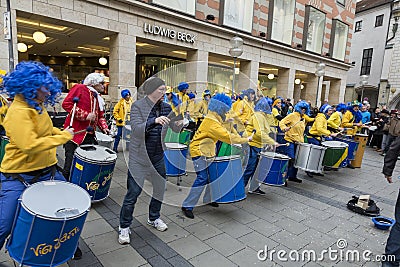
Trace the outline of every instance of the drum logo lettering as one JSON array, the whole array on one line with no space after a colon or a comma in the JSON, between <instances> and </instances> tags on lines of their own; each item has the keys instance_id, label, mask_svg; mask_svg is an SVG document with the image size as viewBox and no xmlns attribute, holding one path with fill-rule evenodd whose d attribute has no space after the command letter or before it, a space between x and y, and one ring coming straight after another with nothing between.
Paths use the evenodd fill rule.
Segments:
<instances>
[{"instance_id":1,"label":"drum logo lettering","mask_svg":"<svg viewBox=\"0 0 400 267\"><path fill-rule=\"evenodd\" d=\"M72 237L76 235L80 230L77 226L67 233L65 233L59 238L54 239L55 243L54 245L44 243L37 245L37 247L36 248L32 247L30 248L36 256L40 256L45 255L52 252L53 248L55 250L59 249L62 244L63 243L67 241Z\"/></svg>"},{"instance_id":2,"label":"drum logo lettering","mask_svg":"<svg viewBox=\"0 0 400 267\"><path fill-rule=\"evenodd\" d=\"M98 189L100 185L100 184L97 183L93 181L89 183L85 183L88 191L94 191Z\"/></svg>"},{"instance_id":3,"label":"drum logo lettering","mask_svg":"<svg viewBox=\"0 0 400 267\"><path fill-rule=\"evenodd\" d=\"M112 176L113 173L108 173L110 174L104 177L104 181L102 182L102 186L105 186L108 181L111 180Z\"/></svg>"}]
</instances>

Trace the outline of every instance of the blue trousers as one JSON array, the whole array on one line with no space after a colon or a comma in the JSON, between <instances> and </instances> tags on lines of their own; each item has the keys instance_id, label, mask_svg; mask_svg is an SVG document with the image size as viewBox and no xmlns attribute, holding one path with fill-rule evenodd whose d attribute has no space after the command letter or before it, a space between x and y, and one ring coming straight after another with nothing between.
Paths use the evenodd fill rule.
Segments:
<instances>
[{"instance_id":1,"label":"blue trousers","mask_svg":"<svg viewBox=\"0 0 400 267\"><path fill-rule=\"evenodd\" d=\"M289 161L288 172L288 179L293 178L297 178L297 175L298 169L294 167L294 162L295 154L297 147L298 146L294 143L288 142L289 144L289 146L284 146L278 147L282 149L279 152L291 158Z\"/></svg>"},{"instance_id":2,"label":"blue trousers","mask_svg":"<svg viewBox=\"0 0 400 267\"><path fill-rule=\"evenodd\" d=\"M259 160L259 153L261 152L261 148L258 148L254 146L249 146L249 150L248 157L247 165L242 177L244 181L246 187L248 183L251 178L251 182L249 190L252 191L256 190L259 186L259 184L258 180L254 177L253 177L257 167Z\"/></svg>"},{"instance_id":3,"label":"blue trousers","mask_svg":"<svg viewBox=\"0 0 400 267\"><path fill-rule=\"evenodd\" d=\"M211 196L210 189L208 186L209 182L208 167L208 163L205 157L194 157L193 162L194 166L197 176L187 197L183 202L182 207L183 207L189 210L193 210L197 203L205 186L206 190L203 200L206 204L211 202Z\"/></svg>"},{"instance_id":4,"label":"blue trousers","mask_svg":"<svg viewBox=\"0 0 400 267\"><path fill-rule=\"evenodd\" d=\"M309 144L312 144L320 146L321 144L321 143L318 139L314 138L307 138Z\"/></svg>"},{"instance_id":5,"label":"blue trousers","mask_svg":"<svg viewBox=\"0 0 400 267\"><path fill-rule=\"evenodd\" d=\"M385 249L385 254L388 255L395 255L396 261L397 262L384 262L386 263L382 266L399 266L400 260L400 190L399 193L396 203L395 210L395 219L396 221L394 225L391 229L387 242Z\"/></svg>"},{"instance_id":6,"label":"blue trousers","mask_svg":"<svg viewBox=\"0 0 400 267\"><path fill-rule=\"evenodd\" d=\"M120 227L125 228L130 227L133 219L133 214L135 205L140 194L141 194L145 178L149 178L153 186L153 193L149 208L149 219L153 221L159 218L166 185L166 172L164 159L163 158L158 162L154 163L153 166L145 166L141 164L133 162L129 162L129 169L127 179L127 188L128 190L123 202L120 213Z\"/></svg>"},{"instance_id":7,"label":"blue trousers","mask_svg":"<svg viewBox=\"0 0 400 267\"><path fill-rule=\"evenodd\" d=\"M117 136L116 134L113 148L114 152L115 151L117 150L120 140L122 136L122 134L123 126L117 126Z\"/></svg>"},{"instance_id":8,"label":"blue trousers","mask_svg":"<svg viewBox=\"0 0 400 267\"><path fill-rule=\"evenodd\" d=\"M0 173L1 188L0 195L0 250L4 244L6 239L11 232L14 219L17 210L18 204L18 200L21 195L26 188L24 184L19 181L12 178L8 178L2 173ZM64 177L60 172L56 172L54 179L56 180L65 181ZM39 181L45 181L51 179L51 172L39 178ZM20 174L26 182L30 183L34 176L24 175L26 174Z\"/></svg>"}]
</instances>

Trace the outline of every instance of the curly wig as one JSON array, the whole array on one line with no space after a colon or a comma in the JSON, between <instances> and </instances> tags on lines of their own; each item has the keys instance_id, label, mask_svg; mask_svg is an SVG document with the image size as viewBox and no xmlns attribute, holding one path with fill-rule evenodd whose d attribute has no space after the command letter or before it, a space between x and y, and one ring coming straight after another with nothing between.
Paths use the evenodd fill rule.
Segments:
<instances>
[{"instance_id":1,"label":"curly wig","mask_svg":"<svg viewBox=\"0 0 400 267\"><path fill-rule=\"evenodd\" d=\"M347 108L346 104L342 103L338 104L336 107L336 111L342 112L340 111L345 111Z\"/></svg>"},{"instance_id":2,"label":"curly wig","mask_svg":"<svg viewBox=\"0 0 400 267\"><path fill-rule=\"evenodd\" d=\"M224 117L227 112L229 112L230 109L232 105L232 101L230 97L224 94L220 93L219 93L212 97L211 99L208 106L208 110L215 112L222 117Z\"/></svg>"},{"instance_id":3,"label":"curly wig","mask_svg":"<svg viewBox=\"0 0 400 267\"><path fill-rule=\"evenodd\" d=\"M301 114L302 113L301 111L302 109L306 109L305 113L303 113L308 115L310 110L309 104L305 101L301 101L297 103L294 107L295 112L297 112Z\"/></svg>"},{"instance_id":4,"label":"curly wig","mask_svg":"<svg viewBox=\"0 0 400 267\"><path fill-rule=\"evenodd\" d=\"M40 113L42 112L42 106L35 100L37 97L37 91L44 87L50 94L44 102L44 104L54 106L61 93L62 84L53 74L48 67L39 62L27 61L18 63L13 72L7 74L3 80L4 89L12 99L19 94L23 95L28 105L35 109Z\"/></svg>"},{"instance_id":5,"label":"curly wig","mask_svg":"<svg viewBox=\"0 0 400 267\"><path fill-rule=\"evenodd\" d=\"M271 111L270 104L267 97L264 97L260 99L255 106L254 110L263 112L267 114L271 114Z\"/></svg>"}]
</instances>

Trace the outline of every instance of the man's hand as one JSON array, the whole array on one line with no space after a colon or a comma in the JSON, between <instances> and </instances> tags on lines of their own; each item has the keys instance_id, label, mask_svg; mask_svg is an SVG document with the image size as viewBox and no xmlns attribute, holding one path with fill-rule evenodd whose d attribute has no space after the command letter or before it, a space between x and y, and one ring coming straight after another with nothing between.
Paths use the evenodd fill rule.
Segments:
<instances>
[{"instance_id":1,"label":"man's hand","mask_svg":"<svg viewBox=\"0 0 400 267\"><path fill-rule=\"evenodd\" d=\"M89 113L86 119L87 120L91 121L95 121L96 118L96 114L94 113Z\"/></svg>"},{"instance_id":2,"label":"man's hand","mask_svg":"<svg viewBox=\"0 0 400 267\"><path fill-rule=\"evenodd\" d=\"M283 129L283 132L288 132L290 129L290 127L285 127L287 128Z\"/></svg>"},{"instance_id":3,"label":"man's hand","mask_svg":"<svg viewBox=\"0 0 400 267\"><path fill-rule=\"evenodd\" d=\"M155 123L160 124L163 126L169 124L170 120L168 117L164 116L159 116L161 117L157 117L155 120Z\"/></svg>"},{"instance_id":4,"label":"man's hand","mask_svg":"<svg viewBox=\"0 0 400 267\"><path fill-rule=\"evenodd\" d=\"M105 129L103 129L103 133L104 133L108 135L110 134L110 130L107 128Z\"/></svg>"},{"instance_id":5,"label":"man's hand","mask_svg":"<svg viewBox=\"0 0 400 267\"><path fill-rule=\"evenodd\" d=\"M331 133L330 135L331 137L335 137L339 134L337 133Z\"/></svg>"},{"instance_id":6,"label":"man's hand","mask_svg":"<svg viewBox=\"0 0 400 267\"><path fill-rule=\"evenodd\" d=\"M385 175L386 180L387 178L388 183L393 183L392 178L393 177Z\"/></svg>"}]
</instances>

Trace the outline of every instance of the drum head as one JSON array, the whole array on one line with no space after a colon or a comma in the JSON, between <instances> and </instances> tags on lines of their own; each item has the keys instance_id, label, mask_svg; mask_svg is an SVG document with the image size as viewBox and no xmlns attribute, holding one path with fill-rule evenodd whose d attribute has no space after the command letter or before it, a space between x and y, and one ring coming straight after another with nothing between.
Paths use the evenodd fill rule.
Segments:
<instances>
[{"instance_id":1,"label":"drum head","mask_svg":"<svg viewBox=\"0 0 400 267\"><path fill-rule=\"evenodd\" d=\"M237 148L242 149L242 145L240 144L232 144L232 146Z\"/></svg>"},{"instance_id":2,"label":"drum head","mask_svg":"<svg viewBox=\"0 0 400 267\"><path fill-rule=\"evenodd\" d=\"M111 162L116 161L117 157L117 154L109 148L97 145L82 145L76 149L75 153L77 156L92 162Z\"/></svg>"},{"instance_id":3,"label":"drum head","mask_svg":"<svg viewBox=\"0 0 400 267\"><path fill-rule=\"evenodd\" d=\"M324 141L326 142L322 142L322 144L324 147L335 148L343 148L348 147L348 144L344 143L345 142L335 141Z\"/></svg>"},{"instance_id":4,"label":"drum head","mask_svg":"<svg viewBox=\"0 0 400 267\"><path fill-rule=\"evenodd\" d=\"M112 142L113 140L113 138L107 135L100 132L97 132L96 130L95 135L96 135L96 139L97 139L104 142Z\"/></svg>"},{"instance_id":5,"label":"drum head","mask_svg":"<svg viewBox=\"0 0 400 267\"><path fill-rule=\"evenodd\" d=\"M277 159L289 160L290 158L288 156L281 154L273 152L267 151L263 151L265 152L260 152L261 155L265 157Z\"/></svg>"},{"instance_id":6,"label":"drum head","mask_svg":"<svg viewBox=\"0 0 400 267\"><path fill-rule=\"evenodd\" d=\"M211 161L216 162L228 161L233 160L240 159L240 155L229 155L231 156L226 156L216 157L211 160Z\"/></svg>"},{"instance_id":7,"label":"drum head","mask_svg":"<svg viewBox=\"0 0 400 267\"><path fill-rule=\"evenodd\" d=\"M2 140L9 141L9 138L6 136L1 136L1 138Z\"/></svg>"},{"instance_id":8,"label":"drum head","mask_svg":"<svg viewBox=\"0 0 400 267\"><path fill-rule=\"evenodd\" d=\"M168 149L173 150L182 150L187 148L187 145L182 144L178 143L165 143L165 147Z\"/></svg>"},{"instance_id":9,"label":"drum head","mask_svg":"<svg viewBox=\"0 0 400 267\"><path fill-rule=\"evenodd\" d=\"M91 200L89 194L82 188L74 184L66 182L56 181L45 181L43 182L38 182L27 188L23 193L21 199L22 205L29 211L34 214L44 217L54 219L61 219L75 217L80 215L88 211L91 205Z\"/></svg>"}]
</instances>

